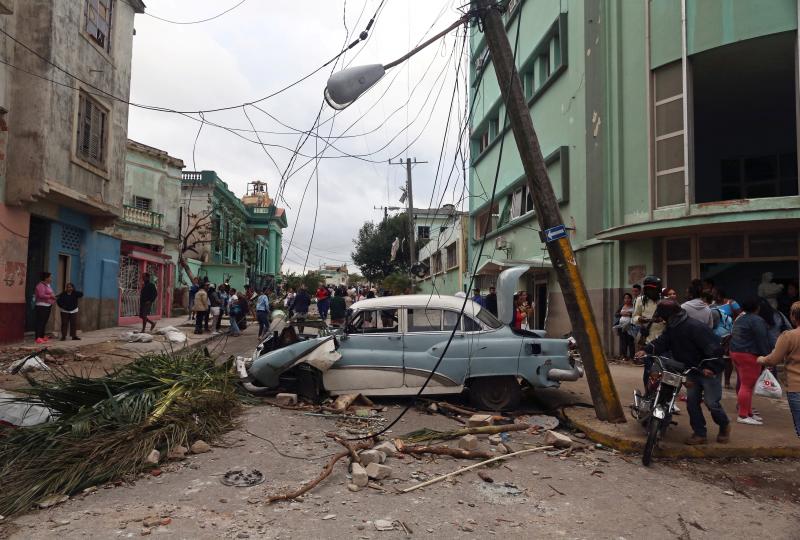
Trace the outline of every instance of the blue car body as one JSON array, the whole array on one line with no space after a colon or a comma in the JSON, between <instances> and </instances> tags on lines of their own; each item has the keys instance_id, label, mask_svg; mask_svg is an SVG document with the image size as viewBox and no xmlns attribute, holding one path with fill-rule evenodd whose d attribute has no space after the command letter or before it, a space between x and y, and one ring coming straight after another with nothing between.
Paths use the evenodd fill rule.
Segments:
<instances>
[{"instance_id":1,"label":"blue car body","mask_svg":"<svg viewBox=\"0 0 800 540\"><path fill-rule=\"evenodd\" d=\"M354 303L349 312L346 328L320 337L312 337L265 352L269 347L259 346L247 374L262 386L277 387L283 373L305 363L320 370L323 388L333 395L359 393L376 396L417 394L447 346L447 351L425 390L425 394L459 394L475 380L490 377L512 377L534 388L555 387L565 380L575 380L582 375L582 368L569 356L567 339L546 338L539 332L513 330L475 302L452 296L406 295L369 299Z\"/></svg>"}]
</instances>

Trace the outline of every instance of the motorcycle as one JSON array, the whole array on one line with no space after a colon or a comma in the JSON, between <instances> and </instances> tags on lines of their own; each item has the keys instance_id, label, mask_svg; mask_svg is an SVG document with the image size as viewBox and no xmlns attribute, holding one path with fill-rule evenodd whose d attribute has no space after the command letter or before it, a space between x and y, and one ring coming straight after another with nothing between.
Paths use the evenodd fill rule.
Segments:
<instances>
[{"instance_id":1,"label":"motorcycle","mask_svg":"<svg viewBox=\"0 0 800 540\"><path fill-rule=\"evenodd\" d=\"M672 416L677 410L676 403L681 389L686 383L687 376L693 371L702 372L702 365L711 359L703 360L698 367L685 368L683 364L671 358L659 356L651 356L653 362L644 396L638 389L634 390L634 400L631 406L631 415L642 424L648 434L642 458L643 465L649 466L652 461L652 454L660 439L663 438L668 428L672 423Z\"/></svg>"}]
</instances>

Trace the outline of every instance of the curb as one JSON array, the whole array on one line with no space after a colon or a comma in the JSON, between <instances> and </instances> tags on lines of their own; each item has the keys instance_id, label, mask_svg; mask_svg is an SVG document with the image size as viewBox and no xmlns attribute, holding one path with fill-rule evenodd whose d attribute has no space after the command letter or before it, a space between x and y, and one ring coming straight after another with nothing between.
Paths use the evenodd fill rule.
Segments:
<instances>
[{"instance_id":1,"label":"curb","mask_svg":"<svg viewBox=\"0 0 800 540\"><path fill-rule=\"evenodd\" d=\"M716 443L705 445L690 446L674 443L666 443L662 442L656 450L653 456L664 458L800 458L800 446L781 446L771 447L763 446L739 447ZM590 440L626 454L640 454L644 447L644 441L635 439L604 431L603 427L614 429L615 424L608 424L595 419L586 419L581 417L577 407L568 406L563 408L563 415L574 427L585 433Z\"/></svg>"}]
</instances>

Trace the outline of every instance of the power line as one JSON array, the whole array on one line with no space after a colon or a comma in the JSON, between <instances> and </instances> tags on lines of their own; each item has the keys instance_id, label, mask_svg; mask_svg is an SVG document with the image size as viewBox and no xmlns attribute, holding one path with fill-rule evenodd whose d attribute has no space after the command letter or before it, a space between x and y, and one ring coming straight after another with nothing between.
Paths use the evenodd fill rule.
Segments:
<instances>
[{"instance_id":1,"label":"power line","mask_svg":"<svg viewBox=\"0 0 800 540\"><path fill-rule=\"evenodd\" d=\"M191 25L203 23L211 21L221 17L237 8L246 2L248 0L241 0L240 2L216 15L203 19L191 21L176 21L165 18L146 12L143 14L160 21L172 24L181 25Z\"/></svg>"}]
</instances>

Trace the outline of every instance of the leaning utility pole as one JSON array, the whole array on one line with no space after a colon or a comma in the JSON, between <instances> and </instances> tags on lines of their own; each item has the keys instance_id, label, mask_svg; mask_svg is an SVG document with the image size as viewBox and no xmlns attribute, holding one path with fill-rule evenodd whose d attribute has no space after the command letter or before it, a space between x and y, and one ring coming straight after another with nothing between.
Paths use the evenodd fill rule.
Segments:
<instances>
[{"instance_id":1,"label":"leaning utility pole","mask_svg":"<svg viewBox=\"0 0 800 540\"><path fill-rule=\"evenodd\" d=\"M405 194L404 198L406 199L408 216L409 230L409 267L413 266L416 261L416 251L415 228L413 212L412 169L412 165L428 163L424 161L418 161L414 157L413 162L407 157L404 162L402 158L397 162L388 161L390 165L405 165L406 169L407 178Z\"/></svg>"},{"instance_id":2,"label":"leaning utility pole","mask_svg":"<svg viewBox=\"0 0 800 540\"><path fill-rule=\"evenodd\" d=\"M541 230L541 238L545 243L560 285L572 326L573 334L584 362L588 382L597 417L601 420L613 422L625 422L625 416L605 356L586 287L581 276L549 177L515 63L512 49L507 36L499 7L496 0L477 0L487 44L501 92L527 180L528 189L532 196L536 214Z\"/></svg>"}]
</instances>

